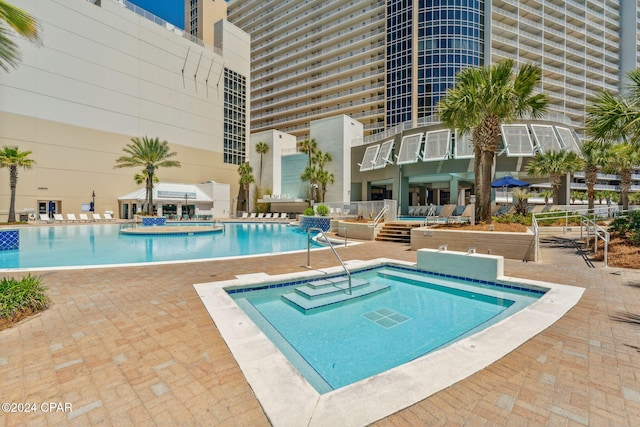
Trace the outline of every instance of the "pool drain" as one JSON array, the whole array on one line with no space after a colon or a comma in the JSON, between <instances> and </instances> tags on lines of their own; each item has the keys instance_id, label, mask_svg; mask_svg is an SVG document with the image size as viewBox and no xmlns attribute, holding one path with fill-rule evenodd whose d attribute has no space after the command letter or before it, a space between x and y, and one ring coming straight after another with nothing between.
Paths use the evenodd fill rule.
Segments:
<instances>
[{"instance_id":1,"label":"pool drain","mask_svg":"<svg viewBox=\"0 0 640 427\"><path fill-rule=\"evenodd\" d=\"M404 315L393 310L386 308L382 308L362 315L369 320L387 329L393 327L410 319L410 317Z\"/></svg>"}]
</instances>

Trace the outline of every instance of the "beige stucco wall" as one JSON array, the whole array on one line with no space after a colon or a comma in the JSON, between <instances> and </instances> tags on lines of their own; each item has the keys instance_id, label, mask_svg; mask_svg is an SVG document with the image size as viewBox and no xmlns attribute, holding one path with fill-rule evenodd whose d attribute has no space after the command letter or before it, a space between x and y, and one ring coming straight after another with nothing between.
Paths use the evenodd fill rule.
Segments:
<instances>
[{"instance_id":1,"label":"beige stucco wall","mask_svg":"<svg viewBox=\"0 0 640 427\"><path fill-rule=\"evenodd\" d=\"M466 252L471 247L476 247L476 253L496 255L500 255L508 259L535 261L535 236L530 230L523 233L468 231L451 230L423 227L411 229L411 250L415 251L422 248L438 249L440 245L444 244L448 245L448 250Z\"/></svg>"},{"instance_id":2,"label":"beige stucco wall","mask_svg":"<svg viewBox=\"0 0 640 427\"><path fill-rule=\"evenodd\" d=\"M134 168L114 169L117 158L125 154L122 150L131 140L130 136L64 124L5 112L0 114L0 145L17 145L23 151L32 151L30 157L37 162L31 170L19 170L16 203L17 213L26 208L37 209L37 202L52 200L60 202L62 213L79 213L82 203L90 203L92 191L96 193L96 212L108 210L118 211L117 198L141 187L133 181L134 174L141 172ZM171 149L177 153L175 159L181 162L181 168L159 168L158 173L160 180L170 182L197 183L212 180L231 184L231 196L238 193L236 166L223 163L222 153L185 146L169 141ZM5 221L9 205L9 173L7 169L0 169L0 221Z\"/></svg>"}]
</instances>

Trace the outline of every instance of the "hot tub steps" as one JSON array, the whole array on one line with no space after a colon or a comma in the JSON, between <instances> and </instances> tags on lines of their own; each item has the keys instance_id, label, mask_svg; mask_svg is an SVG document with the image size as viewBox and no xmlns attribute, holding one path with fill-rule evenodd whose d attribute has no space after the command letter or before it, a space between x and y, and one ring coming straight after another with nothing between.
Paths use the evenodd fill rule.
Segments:
<instances>
[{"instance_id":1,"label":"hot tub steps","mask_svg":"<svg viewBox=\"0 0 640 427\"><path fill-rule=\"evenodd\" d=\"M365 280L356 278L352 279L351 288L351 294L348 293L349 285L348 280L341 276L340 278L320 279L299 287L293 291L282 295L282 298L304 312L313 310L347 301L351 301L360 298L388 289L391 286L371 283Z\"/></svg>"}]
</instances>

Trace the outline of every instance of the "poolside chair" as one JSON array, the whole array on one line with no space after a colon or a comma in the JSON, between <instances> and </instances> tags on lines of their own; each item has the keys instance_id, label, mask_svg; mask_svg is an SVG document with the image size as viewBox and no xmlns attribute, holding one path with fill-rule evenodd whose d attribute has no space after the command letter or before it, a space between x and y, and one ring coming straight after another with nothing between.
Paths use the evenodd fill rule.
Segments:
<instances>
[{"instance_id":1,"label":"poolside chair","mask_svg":"<svg viewBox=\"0 0 640 427\"><path fill-rule=\"evenodd\" d=\"M255 219L256 217L256 213L251 213L249 217L249 219Z\"/></svg>"},{"instance_id":2,"label":"poolside chair","mask_svg":"<svg viewBox=\"0 0 640 427\"><path fill-rule=\"evenodd\" d=\"M264 213L258 213L257 218L258 219L264 219L265 215Z\"/></svg>"},{"instance_id":3,"label":"poolside chair","mask_svg":"<svg viewBox=\"0 0 640 427\"><path fill-rule=\"evenodd\" d=\"M265 212L264 219L272 219L272 213L270 212L266 213Z\"/></svg>"},{"instance_id":4,"label":"poolside chair","mask_svg":"<svg viewBox=\"0 0 640 427\"><path fill-rule=\"evenodd\" d=\"M67 216L67 221L74 222L80 221L76 218L75 214L69 213L65 216Z\"/></svg>"},{"instance_id":5,"label":"poolside chair","mask_svg":"<svg viewBox=\"0 0 640 427\"><path fill-rule=\"evenodd\" d=\"M447 223L450 217L456 208L456 205L448 204L441 207L439 205L436 209L437 216L427 216L425 220L425 224L434 223Z\"/></svg>"},{"instance_id":6,"label":"poolside chair","mask_svg":"<svg viewBox=\"0 0 640 427\"><path fill-rule=\"evenodd\" d=\"M110 213L105 213L103 217L105 219L103 220L109 221L113 221L114 219Z\"/></svg>"},{"instance_id":7,"label":"poolside chair","mask_svg":"<svg viewBox=\"0 0 640 427\"><path fill-rule=\"evenodd\" d=\"M63 216L62 214L53 214L54 218L54 221L61 222L62 222L66 221Z\"/></svg>"},{"instance_id":8,"label":"poolside chair","mask_svg":"<svg viewBox=\"0 0 640 427\"><path fill-rule=\"evenodd\" d=\"M40 222L44 222L51 223L55 221L51 218L49 216L47 213L41 213L39 214Z\"/></svg>"},{"instance_id":9,"label":"poolside chair","mask_svg":"<svg viewBox=\"0 0 640 427\"><path fill-rule=\"evenodd\" d=\"M474 205L467 205L465 206L458 206L463 208L463 211L456 215L455 214L451 216L448 221L450 223L459 223L470 222L471 216L474 215Z\"/></svg>"},{"instance_id":10,"label":"poolside chair","mask_svg":"<svg viewBox=\"0 0 640 427\"><path fill-rule=\"evenodd\" d=\"M100 215L101 214L95 213L93 213L92 216L93 221L102 221L102 219Z\"/></svg>"},{"instance_id":11,"label":"poolside chair","mask_svg":"<svg viewBox=\"0 0 640 427\"><path fill-rule=\"evenodd\" d=\"M243 212L242 217L240 217L244 219L248 218L249 214L247 212Z\"/></svg>"},{"instance_id":12,"label":"poolside chair","mask_svg":"<svg viewBox=\"0 0 640 427\"><path fill-rule=\"evenodd\" d=\"M79 215L79 219L80 221L89 222L89 218L88 218L87 214L81 213Z\"/></svg>"}]
</instances>

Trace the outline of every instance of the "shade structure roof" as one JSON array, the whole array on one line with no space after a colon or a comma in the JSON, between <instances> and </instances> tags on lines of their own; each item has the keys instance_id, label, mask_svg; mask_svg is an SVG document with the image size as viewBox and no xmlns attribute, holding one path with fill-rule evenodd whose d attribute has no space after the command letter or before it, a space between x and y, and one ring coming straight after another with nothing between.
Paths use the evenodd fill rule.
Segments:
<instances>
[{"instance_id":1,"label":"shade structure roof","mask_svg":"<svg viewBox=\"0 0 640 427\"><path fill-rule=\"evenodd\" d=\"M530 185L530 183L517 179L509 175L507 175L491 183L491 187L495 188L508 187L506 188L521 187L525 187Z\"/></svg>"},{"instance_id":2,"label":"shade structure roof","mask_svg":"<svg viewBox=\"0 0 640 427\"><path fill-rule=\"evenodd\" d=\"M154 202L184 202L186 198L190 203L197 202L213 202L213 199L206 194L198 186L191 184L186 184L161 182L154 185L153 192L153 198ZM134 200L142 202L146 201L146 189L144 187L118 198L118 200Z\"/></svg>"}]
</instances>

